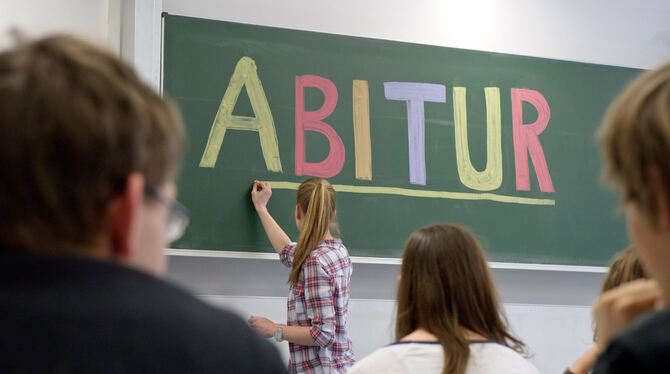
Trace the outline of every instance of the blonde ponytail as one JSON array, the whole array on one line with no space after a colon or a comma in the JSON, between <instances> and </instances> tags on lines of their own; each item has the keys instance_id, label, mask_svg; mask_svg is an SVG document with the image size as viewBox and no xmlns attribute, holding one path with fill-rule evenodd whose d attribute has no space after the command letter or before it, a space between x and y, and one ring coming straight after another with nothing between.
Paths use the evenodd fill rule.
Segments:
<instances>
[{"instance_id":1,"label":"blonde ponytail","mask_svg":"<svg viewBox=\"0 0 670 374\"><path fill-rule=\"evenodd\" d=\"M303 263L311 253L326 236L329 232L329 228L335 211L335 205L336 201L334 188L325 179L319 178L310 178L302 183L298 189L297 196L297 202L304 216L303 221L303 225L294 253L293 265L289 277L289 282L292 284L297 284Z\"/></svg>"}]
</instances>

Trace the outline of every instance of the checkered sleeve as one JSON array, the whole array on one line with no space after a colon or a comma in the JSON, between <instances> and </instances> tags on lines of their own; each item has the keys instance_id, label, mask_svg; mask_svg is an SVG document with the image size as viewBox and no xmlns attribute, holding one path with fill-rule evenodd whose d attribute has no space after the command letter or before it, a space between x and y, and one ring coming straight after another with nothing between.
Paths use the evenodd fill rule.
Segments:
<instances>
[{"instance_id":1,"label":"checkered sleeve","mask_svg":"<svg viewBox=\"0 0 670 374\"><path fill-rule=\"evenodd\" d=\"M335 332L336 318L334 300L333 301L335 285L333 280L316 258L310 257L303 263L305 278L305 300L307 317L311 322L310 333L316 343L322 347L329 347L333 345L335 341Z\"/></svg>"},{"instance_id":2,"label":"checkered sleeve","mask_svg":"<svg viewBox=\"0 0 670 374\"><path fill-rule=\"evenodd\" d=\"M284 266L291 268L293 263L294 255L294 251L297 244L298 243L292 242L285 246L279 254L280 260Z\"/></svg>"}]
</instances>

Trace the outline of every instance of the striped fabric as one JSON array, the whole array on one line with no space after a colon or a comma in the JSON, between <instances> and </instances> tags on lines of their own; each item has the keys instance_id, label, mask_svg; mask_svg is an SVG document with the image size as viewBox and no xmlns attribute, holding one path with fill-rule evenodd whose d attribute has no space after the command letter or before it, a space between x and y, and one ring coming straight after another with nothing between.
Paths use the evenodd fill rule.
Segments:
<instances>
[{"instance_id":1,"label":"striped fabric","mask_svg":"<svg viewBox=\"0 0 670 374\"><path fill-rule=\"evenodd\" d=\"M352 344L345 329L349 297L352 266L347 250L340 239L322 241L305 261L302 266L298 282L290 287L287 305L287 326L309 326L311 334L318 346L306 346L289 342L290 357L289 362L289 370L293 373L345 373L354 363ZM291 267L296 243L289 243L279 255L284 266Z\"/></svg>"}]
</instances>

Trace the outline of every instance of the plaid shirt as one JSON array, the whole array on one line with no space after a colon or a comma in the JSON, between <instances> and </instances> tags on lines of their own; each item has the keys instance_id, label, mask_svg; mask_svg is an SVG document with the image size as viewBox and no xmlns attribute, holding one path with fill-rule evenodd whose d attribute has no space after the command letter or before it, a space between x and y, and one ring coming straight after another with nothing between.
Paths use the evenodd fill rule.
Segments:
<instances>
[{"instance_id":1,"label":"plaid shirt","mask_svg":"<svg viewBox=\"0 0 670 374\"><path fill-rule=\"evenodd\" d=\"M317 248L313 250L302 266L298 281L295 285L291 285L287 303L287 326L309 326L311 336L319 346L307 346L289 342L290 357L289 362L289 370L294 373L322 373L326 374L345 373L354 363L354 356L352 350L352 343L347 334L345 328L349 298L349 288L352 266L347 250L340 239L322 241ZM291 267L293 262L293 255L296 243L289 243L279 255L284 266Z\"/></svg>"}]
</instances>

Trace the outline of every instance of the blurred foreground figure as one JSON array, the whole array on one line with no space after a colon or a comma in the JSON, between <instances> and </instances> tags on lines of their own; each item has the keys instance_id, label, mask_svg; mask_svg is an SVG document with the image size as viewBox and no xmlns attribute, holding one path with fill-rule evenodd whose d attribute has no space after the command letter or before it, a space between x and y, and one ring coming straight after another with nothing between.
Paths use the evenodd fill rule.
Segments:
<instances>
[{"instance_id":1,"label":"blurred foreground figure","mask_svg":"<svg viewBox=\"0 0 670 374\"><path fill-rule=\"evenodd\" d=\"M164 246L180 236L188 223L188 211L176 201L175 179L183 153L184 127L174 107L141 82L131 68L103 50L68 36L55 36L23 44L0 55L0 256L0 373L285 373L276 351L236 316L207 305L157 277L165 270Z\"/></svg>"}]
</instances>

